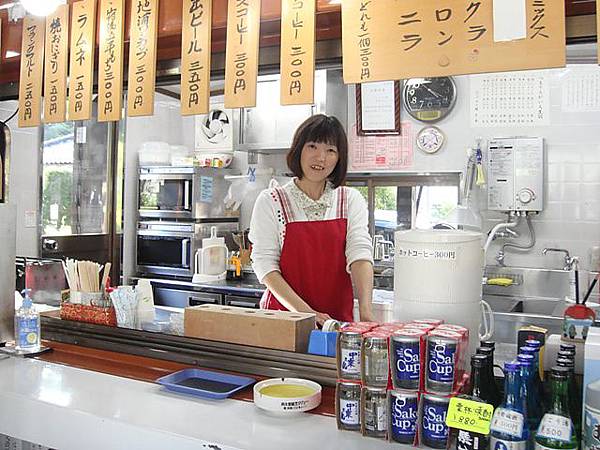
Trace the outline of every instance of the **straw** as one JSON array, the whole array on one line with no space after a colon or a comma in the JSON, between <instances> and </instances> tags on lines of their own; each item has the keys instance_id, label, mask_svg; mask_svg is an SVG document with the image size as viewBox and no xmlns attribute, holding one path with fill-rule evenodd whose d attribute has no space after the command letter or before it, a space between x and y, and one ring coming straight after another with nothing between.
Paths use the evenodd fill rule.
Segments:
<instances>
[{"instance_id":1,"label":"straw","mask_svg":"<svg viewBox=\"0 0 600 450\"><path fill-rule=\"evenodd\" d=\"M599 276L600 278L600 274L598 274L594 279L588 289L585 295L584 296L582 304L586 305L585 304L590 296L594 288L597 283L598 279Z\"/></svg>"}]
</instances>

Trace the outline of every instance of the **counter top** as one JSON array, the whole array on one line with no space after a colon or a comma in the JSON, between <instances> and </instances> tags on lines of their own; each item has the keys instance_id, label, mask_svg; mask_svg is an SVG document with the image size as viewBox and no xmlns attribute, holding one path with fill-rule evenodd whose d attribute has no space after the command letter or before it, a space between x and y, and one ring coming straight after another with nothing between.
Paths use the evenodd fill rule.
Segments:
<instances>
[{"instance_id":1,"label":"counter top","mask_svg":"<svg viewBox=\"0 0 600 450\"><path fill-rule=\"evenodd\" d=\"M240 449L304 449L317 447L327 449L370 449L401 448L382 441L362 437L356 433L337 431L334 418L310 414L302 414L292 417L271 416L263 412L250 403L233 400L211 401L165 392L157 384L123 378L34 359L8 358L0 360L0 379L4 380L0 393L1 433L62 450L81 449L129 448L194 450L201 449L229 450Z\"/></svg>"}]
</instances>

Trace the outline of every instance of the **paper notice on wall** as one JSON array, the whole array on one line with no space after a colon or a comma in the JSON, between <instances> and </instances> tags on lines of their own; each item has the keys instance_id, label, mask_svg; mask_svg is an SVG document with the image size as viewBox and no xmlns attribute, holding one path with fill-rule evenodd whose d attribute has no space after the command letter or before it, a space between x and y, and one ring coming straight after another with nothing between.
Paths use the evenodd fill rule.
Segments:
<instances>
[{"instance_id":1,"label":"paper notice on wall","mask_svg":"<svg viewBox=\"0 0 600 450\"><path fill-rule=\"evenodd\" d=\"M526 4L525 0L493 0L493 22L494 42L499 42L508 41L526 38L527 34L526 21Z\"/></svg>"},{"instance_id":2,"label":"paper notice on wall","mask_svg":"<svg viewBox=\"0 0 600 450\"><path fill-rule=\"evenodd\" d=\"M365 136L358 136L356 130L356 125L353 126L350 132L349 147L349 171L382 170L395 170L411 168L414 162L413 151L413 143L414 139L410 122L401 122L401 135Z\"/></svg>"},{"instance_id":3,"label":"paper notice on wall","mask_svg":"<svg viewBox=\"0 0 600 450\"><path fill-rule=\"evenodd\" d=\"M578 67L576 71L570 71L566 76L562 84L562 110L566 112L585 112L600 111L600 67L592 66L588 68Z\"/></svg>"},{"instance_id":4,"label":"paper notice on wall","mask_svg":"<svg viewBox=\"0 0 600 450\"><path fill-rule=\"evenodd\" d=\"M548 126L550 122L550 92L548 75L545 73L524 71L499 74L479 75L470 76L470 105L471 127L515 127Z\"/></svg>"}]
</instances>

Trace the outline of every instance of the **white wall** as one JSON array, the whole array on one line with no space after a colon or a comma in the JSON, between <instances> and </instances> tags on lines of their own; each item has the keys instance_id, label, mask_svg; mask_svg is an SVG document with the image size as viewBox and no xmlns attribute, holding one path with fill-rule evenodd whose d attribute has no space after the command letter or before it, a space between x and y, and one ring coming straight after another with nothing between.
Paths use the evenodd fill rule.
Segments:
<instances>
[{"instance_id":1,"label":"white wall","mask_svg":"<svg viewBox=\"0 0 600 450\"><path fill-rule=\"evenodd\" d=\"M11 133L9 192L9 203L16 205L17 213L17 235L16 254L20 256L38 257L39 238L38 226L39 220L39 168L41 155L40 150L40 128L19 128L17 116L7 123ZM0 119L5 120L13 114L18 106L18 101L5 101L0 103Z\"/></svg>"}]
</instances>

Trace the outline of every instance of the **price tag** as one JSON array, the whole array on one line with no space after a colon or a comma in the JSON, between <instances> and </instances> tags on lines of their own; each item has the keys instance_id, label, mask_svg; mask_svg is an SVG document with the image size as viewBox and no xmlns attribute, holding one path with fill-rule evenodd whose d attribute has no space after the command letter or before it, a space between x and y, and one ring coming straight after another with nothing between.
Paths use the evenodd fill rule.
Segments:
<instances>
[{"instance_id":1,"label":"price tag","mask_svg":"<svg viewBox=\"0 0 600 450\"><path fill-rule=\"evenodd\" d=\"M524 418L522 414L516 411L503 408L497 408L494 413L490 429L500 433L504 433L514 437L520 438L523 434Z\"/></svg>"},{"instance_id":2,"label":"price tag","mask_svg":"<svg viewBox=\"0 0 600 450\"><path fill-rule=\"evenodd\" d=\"M446 425L452 428L469 431L486 435L489 434L492 417L494 409L492 405L457 397L455 397L450 400L448 411L446 418Z\"/></svg>"},{"instance_id":3,"label":"price tag","mask_svg":"<svg viewBox=\"0 0 600 450\"><path fill-rule=\"evenodd\" d=\"M539 436L566 442L570 442L572 435L572 431L571 420L567 417L554 414L545 414L539 426L537 434Z\"/></svg>"}]
</instances>

